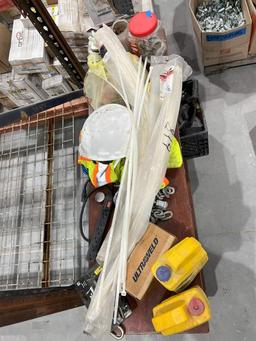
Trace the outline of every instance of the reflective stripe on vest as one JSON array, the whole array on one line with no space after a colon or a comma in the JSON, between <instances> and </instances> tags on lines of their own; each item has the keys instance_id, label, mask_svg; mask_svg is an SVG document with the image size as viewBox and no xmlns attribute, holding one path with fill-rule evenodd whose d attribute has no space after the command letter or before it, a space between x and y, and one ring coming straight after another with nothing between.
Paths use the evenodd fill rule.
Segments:
<instances>
[{"instance_id":1,"label":"reflective stripe on vest","mask_svg":"<svg viewBox=\"0 0 256 341\"><path fill-rule=\"evenodd\" d=\"M108 184L116 182L119 180L116 174L113 163L109 164L104 164L99 162L95 162L87 158L83 157L79 157L78 162L78 164L82 165L88 170L88 174L91 181L94 187L100 187L105 185Z\"/></svg>"}]
</instances>

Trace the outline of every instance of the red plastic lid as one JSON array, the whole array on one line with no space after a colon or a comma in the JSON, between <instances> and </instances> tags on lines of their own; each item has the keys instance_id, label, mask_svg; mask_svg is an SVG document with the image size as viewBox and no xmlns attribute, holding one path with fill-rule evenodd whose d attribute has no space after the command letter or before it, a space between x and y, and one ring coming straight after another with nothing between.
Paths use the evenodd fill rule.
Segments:
<instances>
[{"instance_id":1,"label":"red plastic lid","mask_svg":"<svg viewBox=\"0 0 256 341\"><path fill-rule=\"evenodd\" d=\"M157 27L158 23L158 19L156 15L150 11L146 11L148 12L142 12L138 13L130 20L129 25L129 30L132 35L136 37L144 37L149 35L154 32Z\"/></svg>"},{"instance_id":2,"label":"red plastic lid","mask_svg":"<svg viewBox=\"0 0 256 341\"><path fill-rule=\"evenodd\" d=\"M205 309L205 306L203 302L198 298L194 297L194 299L193 297L189 303L188 308L189 313L193 316L198 316L202 315Z\"/></svg>"}]
</instances>

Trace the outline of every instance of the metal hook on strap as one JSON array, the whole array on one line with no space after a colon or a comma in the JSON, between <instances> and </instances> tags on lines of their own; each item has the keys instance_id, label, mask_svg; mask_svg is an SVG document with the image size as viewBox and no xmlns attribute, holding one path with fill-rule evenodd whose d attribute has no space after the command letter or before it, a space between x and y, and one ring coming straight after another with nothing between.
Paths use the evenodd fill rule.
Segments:
<instances>
[{"instance_id":1,"label":"metal hook on strap","mask_svg":"<svg viewBox=\"0 0 256 341\"><path fill-rule=\"evenodd\" d=\"M123 339L125 333L123 328L119 325L116 325L111 332L110 335L117 340L119 340ZM117 331L118 329L118 333Z\"/></svg>"}]
</instances>

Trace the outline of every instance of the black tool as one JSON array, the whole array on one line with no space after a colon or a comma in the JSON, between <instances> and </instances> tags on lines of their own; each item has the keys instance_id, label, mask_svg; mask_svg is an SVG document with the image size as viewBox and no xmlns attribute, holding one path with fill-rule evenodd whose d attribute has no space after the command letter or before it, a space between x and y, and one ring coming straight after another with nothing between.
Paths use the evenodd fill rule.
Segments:
<instances>
[{"instance_id":1,"label":"black tool","mask_svg":"<svg viewBox=\"0 0 256 341\"><path fill-rule=\"evenodd\" d=\"M200 107L199 102L199 85L197 80L188 80L183 83L183 86L181 102L179 117L178 121L180 134L181 137L186 135L191 134L202 131L203 127L202 123L198 117L197 112L198 114L198 107Z\"/></svg>"},{"instance_id":2,"label":"black tool","mask_svg":"<svg viewBox=\"0 0 256 341\"><path fill-rule=\"evenodd\" d=\"M82 300L84 305L88 308L90 304L96 285L98 277L102 270L102 269L98 264L93 267L89 269L83 278L75 283L75 287L80 296Z\"/></svg>"},{"instance_id":3,"label":"black tool","mask_svg":"<svg viewBox=\"0 0 256 341\"><path fill-rule=\"evenodd\" d=\"M111 190L109 186L104 186L105 193L101 192L104 196L103 201L104 203L101 214L98 219L94 234L90 240L84 233L83 222L83 217L87 201L92 194L99 191L98 187L87 194L87 187L90 181L89 180L85 183L82 195L82 201L83 203L80 214L80 221L79 226L81 235L84 240L89 243L89 249L87 255L87 261L95 261L98 252L100 248L103 241L104 232L106 228L107 223L110 216L113 203L113 195Z\"/></svg>"},{"instance_id":4,"label":"black tool","mask_svg":"<svg viewBox=\"0 0 256 341\"><path fill-rule=\"evenodd\" d=\"M90 241L87 256L87 260L90 261L94 261L96 258L99 250L103 241L103 238L107 223L110 216L113 203L113 195L111 190L107 188L107 192L104 196L104 203L101 214L97 222L94 235L93 236Z\"/></svg>"}]
</instances>

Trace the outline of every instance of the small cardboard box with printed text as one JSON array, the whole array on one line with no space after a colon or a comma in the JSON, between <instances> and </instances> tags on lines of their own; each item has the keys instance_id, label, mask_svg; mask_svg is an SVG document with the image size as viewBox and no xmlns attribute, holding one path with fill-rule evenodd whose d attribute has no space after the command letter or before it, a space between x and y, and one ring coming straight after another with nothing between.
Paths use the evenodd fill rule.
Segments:
<instances>
[{"instance_id":1,"label":"small cardboard box with printed text","mask_svg":"<svg viewBox=\"0 0 256 341\"><path fill-rule=\"evenodd\" d=\"M203 31L196 17L197 6L203 2L207 2L210 0L189 0L189 8L192 20L193 29L195 33L200 61L205 66L215 65L239 60L246 59L248 56L249 46L251 35L252 22L246 0L241 0L243 14L245 19L245 24L237 28L228 30L224 32L207 32Z\"/></svg>"},{"instance_id":2,"label":"small cardboard box with printed text","mask_svg":"<svg viewBox=\"0 0 256 341\"><path fill-rule=\"evenodd\" d=\"M127 274L126 289L129 294L139 300L141 300L145 294L149 287L153 279L151 268L155 262L160 256L174 245L176 241L176 237L157 226L153 224L149 224L149 226L147 230L132 252L128 260L127 270Z\"/></svg>"}]
</instances>

